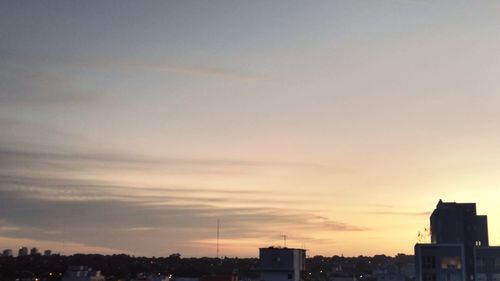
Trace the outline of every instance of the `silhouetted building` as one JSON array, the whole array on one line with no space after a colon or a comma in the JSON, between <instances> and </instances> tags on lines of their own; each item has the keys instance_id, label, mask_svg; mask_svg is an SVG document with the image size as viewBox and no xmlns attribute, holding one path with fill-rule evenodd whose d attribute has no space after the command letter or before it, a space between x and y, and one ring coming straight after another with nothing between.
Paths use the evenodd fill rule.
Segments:
<instances>
[{"instance_id":1,"label":"silhouetted building","mask_svg":"<svg viewBox=\"0 0 500 281\"><path fill-rule=\"evenodd\" d=\"M380 266L373 270L372 275L372 277L378 281L405 281L406 279L405 275L401 273L399 267L392 263L388 264L384 264Z\"/></svg>"},{"instance_id":2,"label":"silhouetted building","mask_svg":"<svg viewBox=\"0 0 500 281\"><path fill-rule=\"evenodd\" d=\"M457 243L464 244L465 248L470 247L471 249L475 246L489 246L488 237L487 216L478 216L476 213L476 203L468 203L444 202L440 200L436 208L433 212L430 218L431 228L431 242L435 244L444 243Z\"/></svg>"},{"instance_id":3,"label":"silhouetted building","mask_svg":"<svg viewBox=\"0 0 500 281\"><path fill-rule=\"evenodd\" d=\"M103 275L101 275L100 271L96 271L92 270L92 268L85 266L69 266L63 277L62 281L104 281L105 279Z\"/></svg>"},{"instance_id":4,"label":"silhouetted building","mask_svg":"<svg viewBox=\"0 0 500 281\"><path fill-rule=\"evenodd\" d=\"M32 255L38 255L39 253L38 249L34 247L35 248L31 248L30 253L30 255L34 256Z\"/></svg>"},{"instance_id":5,"label":"silhouetted building","mask_svg":"<svg viewBox=\"0 0 500 281\"><path fill-rule=\"evenodd\" d=\"M2 256L7 257L13 256L13 251L10 249L6 249L4 250L3 251Z\"/></svg>"},{"instance_id":6,"label":"silhouetted building","mask_svg":"<svg viewBox=\"0 0 500 281\"><path fill-rule=\"evenodd\" d=\"M303 249L268 247L270 248L260 248L259 258L260 256L260 281L301 281L304 279L305 263L305 250Z\"/></svg>"},{"instance_id":7,"label":"silhouetted building","mask_svg":"<svg viewBox=\"0 0 500 281\"><path fill-rule=\"evenodd\" d=\"M28 248L24 247L20 247L18 251L18 256L24 256L28 255Z\"/></svg>"},{"instance_id":8,"label":"silhouetted building","mask_svg":"<svg viewBox=\"0 0 500 281\"><path fill-rule=\"evenodd\" d=\"M464 264L465 259L464 256L464 249L462 244L415 244L415 251L416 281L464 281L466 274Z\"/></svg>"},{"instance_id":9,"label":"silhouetted building","mask_svg":"<svg viewBox=\"0 0 500 281\"><path fill-rule=\"evenodd\" d=\"M175 277L174 276L173 281L199 281L199 278L193 277Z\"/></svg>"},{"instance_id":10,"label":"silhouetted building","mask_svg":"<svg viewBox=\"0 0 500 281\"><path fill-rule=\"evenodd\" d=\"M415 279L415 264L413 263L407 263L409 264L402 265L400 268L400 273L404 275L406 279L416 280Z\"/></svg>"},{"instance_id":11,"label":"silhouetted building","mask_svg":"<svg viewBox=\"0 0 500 281\"><path fill-rule=\"evenodd\" d=\"M474 250L475 246L489 246L488 237L487 216L478 216L476 213L476 203L466 203L444 202L440 200L436 208L433 212L430 218L431 230L431 240L433 244L450 243L463 244L465 253L465 268L467 279L474 280Z\"/></svg>"},{"instance_id":12,"label":"silhouetted building","mask_svg":"<svg viewBox=\"0 0 500 281\"><path fill-rule=\"evenodd\" d=\"M52 252L51 250L45 250L44 252L44 256L51 256Z\"/></svg>"},{"instance_id":13,"label":"silhouetted building","mask_svg":"<svg viewBox=\"0 0 500 281\"><path fill-rule=\"evenodd\" d=\"M149 274L149 275L143 273L139 273L137 277L129 280L132 281L168 281L170 280L169 276L165 276ZM195 280L198 281L198 279Z\"/></svg>"},{"instance_id":14,"label":"silhouetted building","mask_svg":"<svg viewBox=\"0 0 500 281\"><path fill-rule=\"evenodd\" d=\"M356 281L357 279L353 276L334 276L328 279L331 281Z\"/></svg>"},{"instance_id":15,"label":"silhouetted building","mask_svg":"<svg viewBox=\"0 0 500 281\"><path fill-rule=\"evenodd\" d=\"M230 275L221 275L205 276L200 278L200 281L238 281L238 275L234 274Z\"/></svg>"},{"instance_id":16,"label":"silhouetted building","mask_svg":"<svg viewBox=\"0 0 500 281\"><path fill-rule=\"evenodd\" d=\"M466 203L444 202L440 200L430 218L431 230L431 244L416 244L415 251L416 281L431 281L442 280L454 280L459 277L459 272L464 271L461 280L472 281L476 280L487 281L500 281L500 247L489 247L488 235L487 216L480 216L476 214L476 203ZM495 266L495 262L498 262L498 273ZM458 249L463 252L459 256Z\"/></svg>"}]
</instances>

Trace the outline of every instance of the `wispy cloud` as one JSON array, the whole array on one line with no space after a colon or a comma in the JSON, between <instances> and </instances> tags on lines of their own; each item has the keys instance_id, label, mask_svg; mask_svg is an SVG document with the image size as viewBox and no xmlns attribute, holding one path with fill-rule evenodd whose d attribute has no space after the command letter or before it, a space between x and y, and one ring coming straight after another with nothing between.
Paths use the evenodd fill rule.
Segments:
<instances>
[{"instance_id":1,"label":"wispy cloud","mask_svg":"<svg viewBox=\"0 0 500 281\"><path fill-rule=\"evenodd\" d=\"M429 216L430 214L431 213L427 211L421 212L413 212L395 211L373 211L371 212L367 212L365 213L376 215L381 215L400 216Z\"/></svg>"},{"instance_id":2,"label":"wispy cloud","mask_svg":"<svg viewBox=\"0 0 500 281\"><path fill-rule=\"evenodd\" d=\"M364 229L302 211L290 209L263 207L244 208L234 207L223 207L201 202L186 204L179 204L179 195L170 204L154 205L146 203L164 198L147 198L147 200L130 200L109 194L104 189L99 198L85 196L85 190L78 191L74 190L70 191L79 200L75 200L70 196L63 201L26 188L13 189L11 185L0 181L0 213L3 220L16 226L16 228L3 229L2 236L47 240L60 240L97 246L117 248L128 248L128 242L135 237L137 231L147 232L157 244L164 238L163 233L182 233L182 235L169 238L179 243L211 237L211 232L215 218L220 218L224 223L224 234L226 238L236 239L247 238L265 238L272 234L279 235L276 229L277 225L282 229L295 229L298 233L314 231L359 231ZM132 246L131 252L140 252L145 250ZM188 192L183 195L188 200L193 200ZM158 251L149 245L147 251ZM120 238L112 240L106 238L111 236ZM34 226L39 231L31 231Z\"/></svg>"},{"instance_id":3,"label":"wispy cloud","mask_svg":"<svg viewBox=\"0 0 500 281\"><path fill-rule=\"evenodd\" d=\"M255 73L248 71L244 71L238 70L204 66L200 65L186 65L162 62L155 63L151 63L136 61L110 61L101 63L101 66L113 66L133 68L138 68L161 71L167 71L176 72L181 74L206 76L210 77L240 81L255 82L273 82L277 80L275 79L263 74ZM94 66L99 66L99 64L95 64Z\"/></svg>"},{"instance_id":4,"label":"wispy cloud","mask_svg":"<svg viewBox=\"0 0 500 281\"><path fill-rule=\"evenodd\" d=\"M0 103L4 105L15 106L38 106L85 105L92 104L98 99L97 95L90 94L75 86L71 82L56 75L47 70L43 65L30 62L23 59L14 59L8 55L0 55L3 58L0 61Z\"/></svg>"},{"instance_id":5,"label":"wispy cloud","mask_svg":"<svg viewBox=\"0 0 500 281\"><path fill-rule=\"evenodd\" d=\"M179 172L206 173L242 173L243 171L224 169L229 167L233 168L254 167L274 167L279 166L303 168L321 168L322 166L314 163L292 162L268 161L241 159L207 158L167 157L159 157L143 155L137 155L122 153L91 152L57 151L53 151L49 149L41 150L26 149L4 145L0 150L0 167L34 167L45 168L49 166L58 167L64 170L72 169L95 168L117 169L118 168L133 168L142 169L155 167L167 170L175 170Z\"/></svg>"},{"instance_id":6,"label":"wispy cloud","mask_svg":"<svg viewBox=\"0 0 500 281\"><path fill-rule=\"evenodd\" d=\"M0 65L3 69L10 68L9 75L5 74L5 78L14 78L19 81L23 78L47 79L47 75L40 71L36 71L31 67L52 66L61 66L75 68L121 68L155 71L164 71L193 76L203 76L226 80L257 83L256 82L276 83L282 81L269 75L263 73L259 73L246 69L235 69L201 64L170 62L163 59L159 60L147 59L118 58L114 59L109 57L103 58L94 58L90 59L86 58L68 57L48 57L36 56L14 52L10 52L3 55L5 59L4 65ZM56 96L51 97L56 100ZM73 98L83 98L77 96ZM66 96L67 99L72 96Z\"/></svg>"},{"instance_id":7,"label":"wispy cloud","mask_svg":"<svg viewBox=\"0 0 500 281\"><path fill-rule=\"evenodd\" d=\"M104 172L140 167L163 167L167 169L181 168L202 170L211 167L222 169L229 167L251 168L258 167L292 166L297 168L316 167L315 164L236 159L190 158L160 158L122 153L111 153L42 149L35 150L22 147L0 146L0 219L16 228L3 228L0 234L5 237L14 237L38 240L65 241L99 247L125 249L137 253L159 254L156 245L163 243L165 237L169 237L172 246L161 251L179 251L174 247L187 247L188 241L199 241L211 236L215 219L220 218L224 223L224 234L227 239L270 239L285 228L296 233L325 232L364 231L368 229L319 215L315 211L293 208L305 203L314 204L305 199L283 196L271 190L253 189L234 189L229 187L183 186L176 185L142 186L118 180L109 181L94 177L82 179L64 171L98 170ZM148 241L136 242L137 231L146 236Z\"/></svg>"}]
</instances>

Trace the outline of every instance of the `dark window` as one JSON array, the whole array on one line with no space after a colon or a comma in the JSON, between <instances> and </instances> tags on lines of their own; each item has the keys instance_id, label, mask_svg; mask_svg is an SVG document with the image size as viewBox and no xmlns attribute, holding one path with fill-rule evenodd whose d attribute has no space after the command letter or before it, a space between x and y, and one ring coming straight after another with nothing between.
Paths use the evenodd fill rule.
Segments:
<instances>
[{"instance_id":1,"label":"dark window","mask_svg":"<svg viewBox=\"0 0 500 281\"><path fill-rule=\"evenodd\" d=\"M436 275L434 274L425 273L423 276L423 281L436 281Z\"/></svg>"},{"instance_id":2,"label":"dark window","mask_svg":"<svg viewBox=\"0 0 500 281\"><path fill-rule=\"evenodd\" d=\"M476 267L478 271L482 272L486 271L487 266L487 262L485 258L482 258L480 257L476 259Z\"/></svg>"},{"instance_id":3,"label":"dark window","mask_svg":"<svg viewBox=\"0 0 500 281\"><path fill-rule=\"evenodd\" d=\"M292 279L292 274L288 274L288 279Z\"/></svg>"},{"instance_id":4,"label":"dark window","mask_svg":"<svg viewBox=\"0 0 500 281\"><path fill-rule=\"evenodd\" d=\"M434 269L435 268L436 260L434 256L423 256L422 258L422 262L423 268L432 269Z\"/></svg>"},{"instance_id":5,"label":"dark window","mask_svg":"<svg viewBox=\"0 0 500 281\"><path fill-rule=\"evenodd\" d=\"M495 257L493 263L495 271L499 271L500 269L500 258L497 257L496 259Z\"/></svg>"}]
</instances>

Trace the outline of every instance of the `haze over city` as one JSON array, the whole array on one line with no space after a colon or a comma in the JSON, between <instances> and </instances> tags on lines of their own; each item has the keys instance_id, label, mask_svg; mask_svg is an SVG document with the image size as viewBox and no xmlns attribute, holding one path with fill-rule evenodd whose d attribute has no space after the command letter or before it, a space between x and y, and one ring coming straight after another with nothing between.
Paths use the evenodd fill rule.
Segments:
<instances>
[{"instance_id":1,"label":"haze over city","mask_svg":"<svg viewBox=\"0 0 500 281\"><path fill-rule=\"evenodd\" d=\"M184 256L215 256L216 224L220 220L220 255L255 258L259 247L283 244L281 235L286 234L288 246L308 248L309 254L357 256L362 255L412 253L418 234L428 227L430 214L439 200L477 203L479 214L488 214L490 244L500 244L500 212L497 201L500 182L500 74L499 1L341 1L0 1L0 244L3 248L36 247L63 253L123 253L157 257L179 252Z\"/></svg>"}]
</instances>

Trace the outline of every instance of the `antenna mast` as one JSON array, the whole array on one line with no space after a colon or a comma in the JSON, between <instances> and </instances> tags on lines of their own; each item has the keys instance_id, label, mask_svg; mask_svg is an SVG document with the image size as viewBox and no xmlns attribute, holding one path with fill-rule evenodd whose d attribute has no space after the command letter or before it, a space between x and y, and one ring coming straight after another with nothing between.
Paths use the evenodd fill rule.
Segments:
<instances>
[{"instance_id":1,"label":"antenna mast","mask_svg":"<svg viewBox=\"0 0 500 281\"><path fill-rule=\"evenodd\" d=\"M218 218L217 221L217 238L216 253L216 257L218 260L219 256L219 234L220 222Z\"/></svg>"},{"instance_id":2,"label":"antenna mast","mask_svg":"<svg viewBox=\"0 0 500 281\"><path fill-rule=\"evenodd\" d=\"M284 241L284 246L286 249L287 245L286 244L287 236L288 235L284 234L280 236L283 237Z\"/></svg>"}]
</instances>

